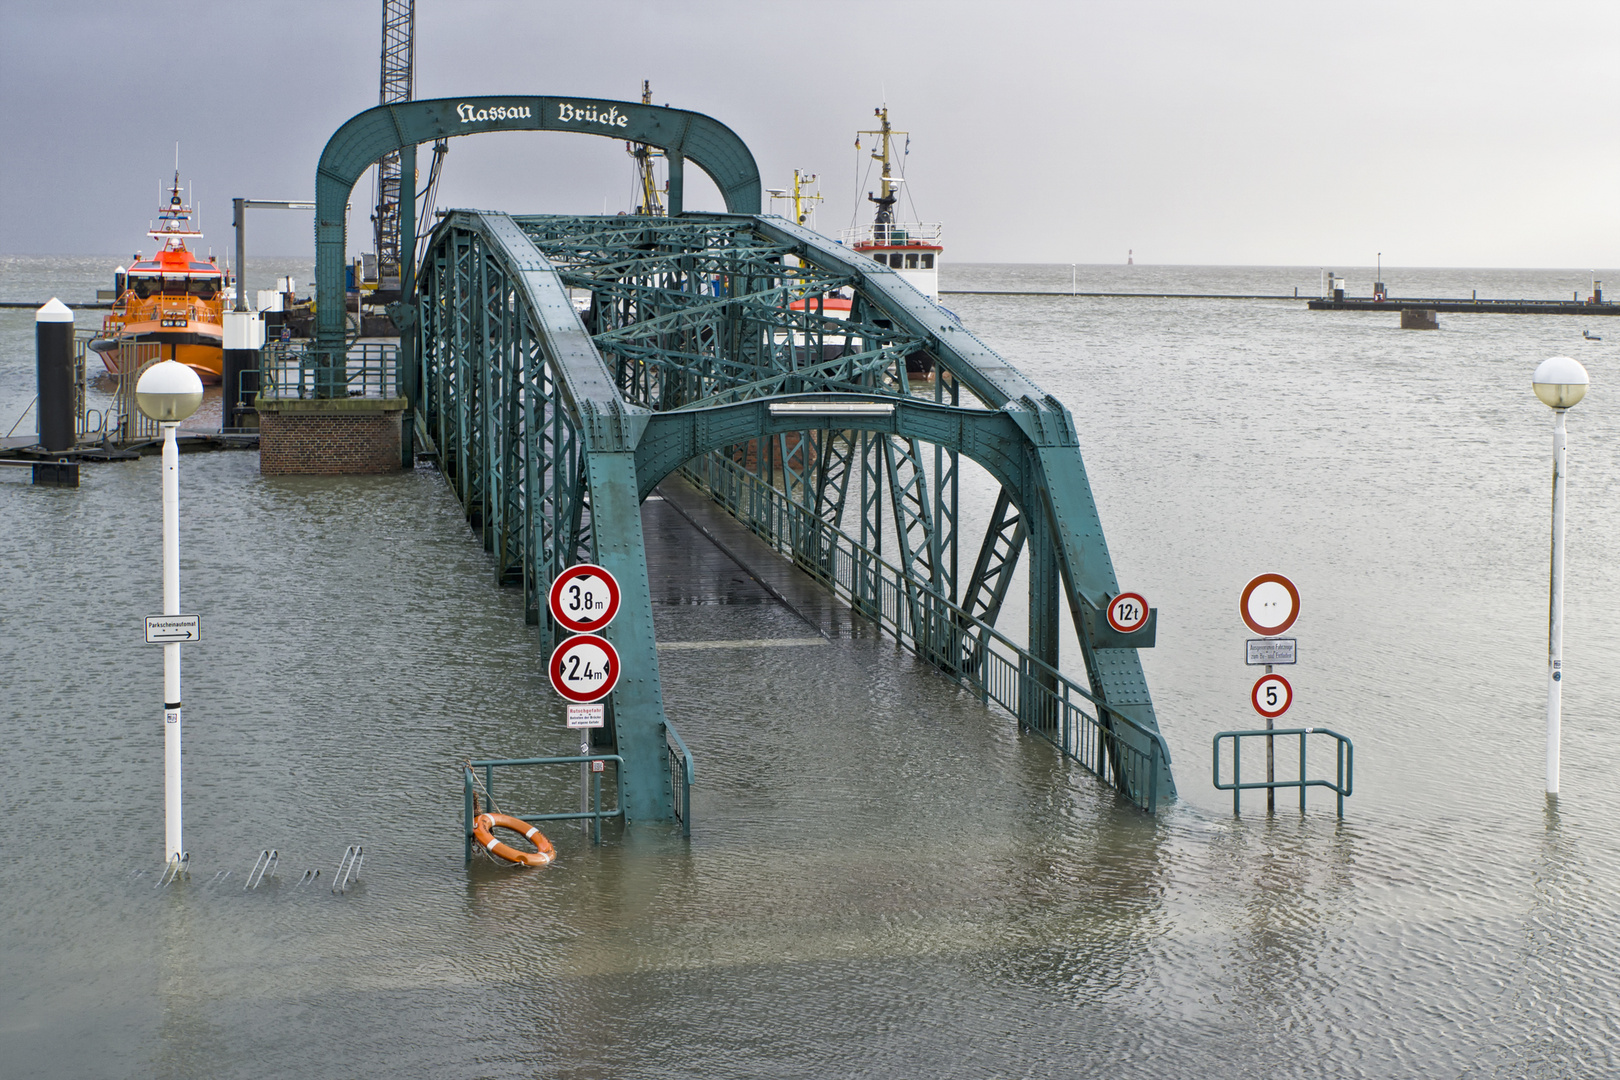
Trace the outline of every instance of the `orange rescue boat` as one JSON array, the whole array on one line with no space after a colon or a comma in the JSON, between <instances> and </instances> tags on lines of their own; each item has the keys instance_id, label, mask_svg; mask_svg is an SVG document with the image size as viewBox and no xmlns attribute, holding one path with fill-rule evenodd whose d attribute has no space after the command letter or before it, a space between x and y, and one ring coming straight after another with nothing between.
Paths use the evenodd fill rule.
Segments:
<instances>
[{"instance_id":1,"label":"orange rescue boat","mask_svg":"<svg viewBox=\"0 0 1620 1080\"><path fill-rule=\"evenodd\" d=\"M101 336L89 343L111 373L119 374L121 344L159 344L161 356L190 366L206 384L217 384L222 380L224 299L229 282L211 255L206 261L187 248L186 240L203 236L189 226L192 210L185 202L177 169L167 205L159 211L160 226L147 234L161 245L151 260L143 260L138 253L126 274L120 296L103 322Z\"/></svg>"}]
</instances>

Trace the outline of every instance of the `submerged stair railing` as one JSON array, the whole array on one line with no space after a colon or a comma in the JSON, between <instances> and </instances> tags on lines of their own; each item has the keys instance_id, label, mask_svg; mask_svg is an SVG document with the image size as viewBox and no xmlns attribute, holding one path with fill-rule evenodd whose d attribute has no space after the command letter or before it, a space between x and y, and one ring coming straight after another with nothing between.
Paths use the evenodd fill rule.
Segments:
<instances>
[{"instance_id":1,"label":"submerged stair railing","mask_svg":"<svg viewBox=\"0 0 1620 1080\"><path fill-rule=\"evenodd\" d=\"M364 856L362 845L352 844L346 847L334 876L330 892L337 894L345 894L350 885L358 883Z\"/></svg>"},{"instance_id":2,"label":"submerged stair railing","mask_svg":"<svg viewBox=\"0 0 1620 1080\"><path fill-rule=\"evenodd\" d=\"M162 888L182 878L189 878L190 865L189 867L190 853L186 852L180 855L170 858L155 888Z\"/></svg>"},{"instance_id":3,"label":"submerged stair railing","mask_svg":"<svg viewBox=\"0 0 1620 1080\"><path fill-rule=\"evenodd\" d=\"M279 858L279 853L277 849L265 849L260 852L251 869L244 886L244 891L257 889L266 877L273 877Z\"/></svg>"}]
</instances>

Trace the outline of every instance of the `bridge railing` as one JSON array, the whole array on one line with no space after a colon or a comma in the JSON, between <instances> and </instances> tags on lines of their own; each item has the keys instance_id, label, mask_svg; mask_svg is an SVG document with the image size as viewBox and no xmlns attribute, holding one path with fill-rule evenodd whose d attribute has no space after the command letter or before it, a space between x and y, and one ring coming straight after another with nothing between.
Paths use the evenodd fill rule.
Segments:
<instances>
[{"instance_id":1,"label":"bridge railing","mask_svg":"<svg viewBox=\"0 0 1620 1080\"><path fill-rule=\"evenodd\" d=\"M951 601L909 581L897 567L723 454L715 453L693 460L681 472L781 553L891 634L899 643L976 691L985 704L995 703L1016 718L1022 728L1046 740L1065 755L1150 813L1157 807L1161 771L1169 767L1170 755L1162 737L1099 700L1095 695Z\"/></svg>"},{"instance_id":2,"label":"bridge railing","mask_svg":"<svg viewBox=\"0 0 1620 1080\"><path fill-rule=\"evenodd\" d=\"M546 813L523 811L503 811L530 823L545 821L591 820L593 829L593 843L601 843L601 823L604 818L624 818L624 773L622 756L614 754L599 755L572 755L515 759L493 759L471 760L463 762L465 857L471 859L474 825L477 814L476 795L480 789L494 810L494 772L495 768L551 766L614 761L614 776L617 789L614 807L607 809L602 808L601 781L602 773L592 770L592 788L591 809L582 811ZM474 770L482 770L482 777Z\"/></svg>"},{"instance_id":3,"label":"bridge railing","mask_svg":"<svg viewBox=\"0 0 1620 1080\"><path fill-rule=\"evenodd\" d=\"M683 836L689 837L691 829L690 796L695 774L693 757L675 728L666 721L663 725L667 758L666 763L671 784L671 796L674 815L680 824Z\"/></svg>"}]
</instances>

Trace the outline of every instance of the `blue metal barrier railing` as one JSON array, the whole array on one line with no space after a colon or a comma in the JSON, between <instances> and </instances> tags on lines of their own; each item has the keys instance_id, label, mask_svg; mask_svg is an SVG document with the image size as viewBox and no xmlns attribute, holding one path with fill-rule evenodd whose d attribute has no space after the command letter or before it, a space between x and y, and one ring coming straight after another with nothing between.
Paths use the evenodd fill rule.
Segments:
<instances>
[{"instance_id":1,"label":"blue metal barrier railing","mask_svg":"<svg viewBox=\"0 0 1620 1080\"><path fill-rule=\"evenodd\" d=\"M994 702L1016 717L1022 729L1040 737L1150 814L1156 810L1160 773L1172 760L1162 736L1106 705L1091 692L942 596L908 585L902 570L724 455L715 452L687 464L680 472L779 552L893 636L902 645L970 686L985 704Z\"/></svg>"},{"instance_id":2,"label":"blue metal barrier railing","mask_svg":"<svg viewBox=\"0 0 1620 1080\"><path fill-rule=\"evenodd\" d=\"M471 859L475 816L475 789L481 789L493 804L494 769L501 767L547 766L602 762L613 762L616 787L616 799L614 808L603 810L601 800L601 772L592 769L592 785L591 810L571 812L545 813L502 811L528 822L577 820L586 819L593 821L593 843L601 843L601 819L624 816L623 759L617 754L559 756L517 759L488 759L467 761L463 763L465 858ZM484 771L481 784L475 769Z\"/></svg>"},{"instance_id":3,"label":"blue metal barrier railing","mask_svg":"<svg viewBox=\"0 0 1620 1080\"><path fill-rule=\"evenodd\" d=\"M1213 738L1213 770L1214 786L1219 790L1232 790L1235 816L1240 813L1241 791L1255 789L1273 789L1298 787L1301 813L1306 809L1306 788L1314 786L1326 787L1337 793L1337 816L1342 819L1344 815L1344 799L1353 793L1353 744L1348 737L1326 728L1281 728L1219 732ZM1299 742L1299 777L1292 780L1264 780L1245 783L1241 780L1242 740L1246 738L1298 736ZM1336 742L1336 771L1334 779L1307 779L1307 738L1313 734L1331 738ZM1232 740L1232 782L1221 783L1221 743L1227 739Z\"/></svg>"},{"instance_id":4,"label":"blue metal barrier railing","mask_svg":"<svg viewBox=\"0 0 1620 1080\"><path fill-rule=\"evenodd\" d=\"M671 797L674 813L680 823L683 836L689 837L691 833L690 794L694 778L694 765L692 755L673 726L666 721L663 725L667 755L666 765L671 783ZM676 782L680 785L678 795L675 789Z\"/></svg>"}]
</instances>

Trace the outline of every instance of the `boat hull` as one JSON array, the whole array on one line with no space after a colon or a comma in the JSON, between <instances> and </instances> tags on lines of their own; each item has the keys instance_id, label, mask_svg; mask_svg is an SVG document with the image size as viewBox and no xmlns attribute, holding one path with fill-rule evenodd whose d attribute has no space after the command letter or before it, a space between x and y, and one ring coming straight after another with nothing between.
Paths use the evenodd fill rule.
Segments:
<instances>
[{"instance_id":1,"label":"boat hull","mask_svg":"<svg viewBox=\"0 0 1620 1080\"><path fill-rule=\"evenodd\" d=\"M121 352L118 346L125 344L135 345L154 344L159 346L162 359L173 359L191 368L206 385L220 384L223 373L223 351L221 338L199 333L173 334L124 335L109 339L99 339L97 343L109 342L112 348L96 348L108 372L119 376L122 358L128 351Z\"/></svg>"}]
</instances>

